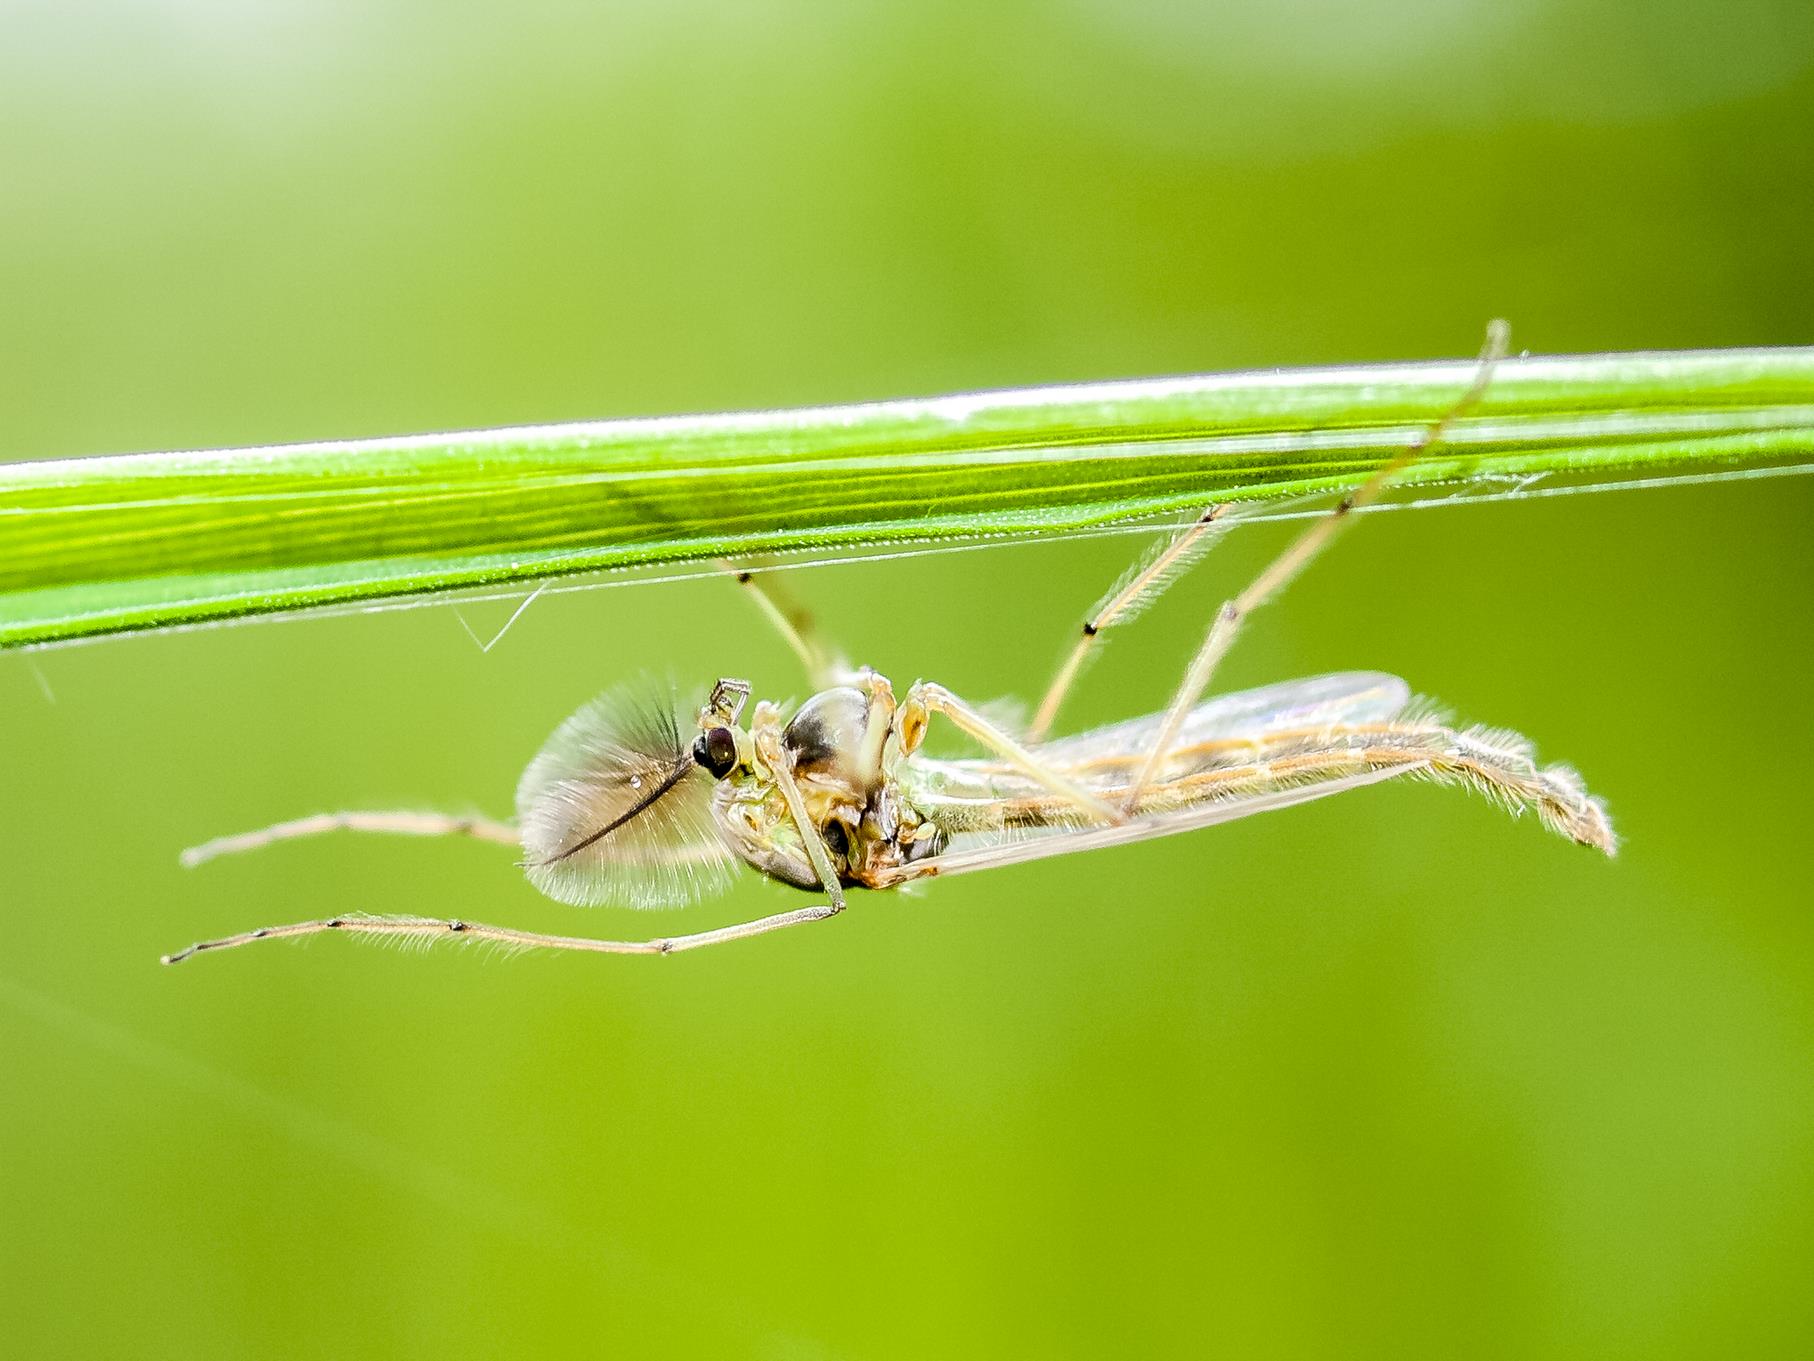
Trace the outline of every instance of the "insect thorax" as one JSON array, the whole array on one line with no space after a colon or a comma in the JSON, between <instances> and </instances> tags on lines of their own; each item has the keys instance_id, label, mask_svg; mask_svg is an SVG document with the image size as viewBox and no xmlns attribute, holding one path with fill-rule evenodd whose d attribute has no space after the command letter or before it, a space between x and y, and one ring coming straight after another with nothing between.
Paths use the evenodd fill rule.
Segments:
<instances>
[{"instance_id":1,"label":"insect thorax","mask_svg":"<svg viewBox=\"0 0 1814 1361\"><path fill-rule=\"evenodd\" d=\"M818 833L843 884L878 887L888 872L942 850L946 836L912 806L879 766L869 770L863 747L870 728L871 697L855 687L837 687L818 693L801 706L782 733L782 742L793 759L793 772L809 821ZM745 861L768 876L810 891L821 886L777 784L756 772L723 780L715 793L714 812L726 843Z\"/></svg>"}]
</instances>

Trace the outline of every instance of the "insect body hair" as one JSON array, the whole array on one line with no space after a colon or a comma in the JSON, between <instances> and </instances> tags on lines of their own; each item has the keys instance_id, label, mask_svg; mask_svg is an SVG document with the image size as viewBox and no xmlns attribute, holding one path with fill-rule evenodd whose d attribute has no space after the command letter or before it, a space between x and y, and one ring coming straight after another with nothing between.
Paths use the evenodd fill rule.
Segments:
<instances>
[{"instance_id":1,"label":"insect body hair","mask_svg":"<svg viewBox=\"0 0 1814 1361\"><path fill-rule=\"evenodd\" d=\"M1580 775L1566 764L1538 765L1532 744L1519 733L1478 725L1461 731L1446 730L1446 748L1419 772L1426 779L1473 788L1515 816L1530 808L1546 827L1577 842L1614 856L1619 844L1602 801L1588 793Z\"/></svg>"}]
</instances>

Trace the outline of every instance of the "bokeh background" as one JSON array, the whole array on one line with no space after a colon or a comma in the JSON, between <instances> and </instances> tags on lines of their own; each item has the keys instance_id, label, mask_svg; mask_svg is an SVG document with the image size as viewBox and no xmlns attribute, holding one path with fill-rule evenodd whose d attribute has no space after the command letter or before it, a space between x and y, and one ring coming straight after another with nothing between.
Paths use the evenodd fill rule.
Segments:
<instances>
[{"instance_id":1,"label":"bokeh background","mask_svg":"<svg viewBox=\"0 0 1814 1361\"><path fill-rule=\"evenodd\" d=\"M630 671L751 675L766 694L800 695L792 660L732 587L713 579L543 597L487 655L446 607L138 638L0 660L0 1345L9 1355L332 1356L1794 1356L1814 1347L1814 941L1807 865L1812 484L1794 479L1371 517L1241 645L1229 684L1356 666L1395 669L1473 718L1519 726L1590 775L1629 841L1609 864L1449 791L1390 787L1174 841L862 899L834 925L674 960L402 955L335 938L158 969L160 951L226 930L345 909L440 913L606 935L739 920L796 900L759 880L677 921L542 902L495 847L336 838L183 873L175 851L204 837L326 807L408 805L507 811L519 768L570 709ZM1801 0L1470 0L829 4L15 3L0 6L0 458L16 459L869 398L1047 381L1472 353L1491 315L1538 351L1804 343L1814 339L1814 11ZM1122 538L805 570L791 579L861 660L984 696L1036 692L1088 604L1138 544ZM1284 540L1277 525L1245 529L1110 650L1069 713L1081 725L1156 707L1217 601ZM511 605L464 608L486 637Z\"/></svg>"}]
</instances>

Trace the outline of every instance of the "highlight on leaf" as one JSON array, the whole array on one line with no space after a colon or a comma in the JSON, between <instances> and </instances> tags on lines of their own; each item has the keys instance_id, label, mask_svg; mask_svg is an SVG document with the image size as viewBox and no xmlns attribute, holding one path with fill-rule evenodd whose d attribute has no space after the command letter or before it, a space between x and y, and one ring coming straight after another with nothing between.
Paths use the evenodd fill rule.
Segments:
<instances>
[{"instance_id":1,"label":"highlight on leaf","mask_svg":"<svg viewBox=\"0 0 1814 1361\"><path fill-rule=\"evenodd\" d=\"M354 608L473 590L525 592L541 581L630 568L834 555L858 548L1078 533L1201 512L1207 505L1331 497L1356 490L1443 417L1441 436L1417 448L1395 485L1506 499L1686 481L1802 473L1814 465L1814 348L1506 358L1494 367L1490 390L1462 416L1443 418L1477 367L1471 362L1403 363L1130 380L790 410L622 420L272 447L49 460L0 466L0 649L263 615ZM1099 629L1129 616L1205 544L1193 542L1104 600Z\"/></svg>"}]
</instances>

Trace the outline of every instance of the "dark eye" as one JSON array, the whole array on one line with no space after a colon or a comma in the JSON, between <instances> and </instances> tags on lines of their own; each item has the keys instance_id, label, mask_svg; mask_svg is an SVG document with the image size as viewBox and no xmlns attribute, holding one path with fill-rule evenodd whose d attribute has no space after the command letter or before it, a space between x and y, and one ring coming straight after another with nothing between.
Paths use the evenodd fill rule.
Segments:
<instances>
[{"instance_id":1,"label":"dark eye","mask_svg":"<svg viewBox=\"0 0 1814 1361\"><path fill-rule=\"evenodd\" d=\"M723 727L716 727L700 734L692 748L693 760L716 778L723 779L737 764L737 750L734 736L730 729Z\"/></svg>"}]
</instances>

